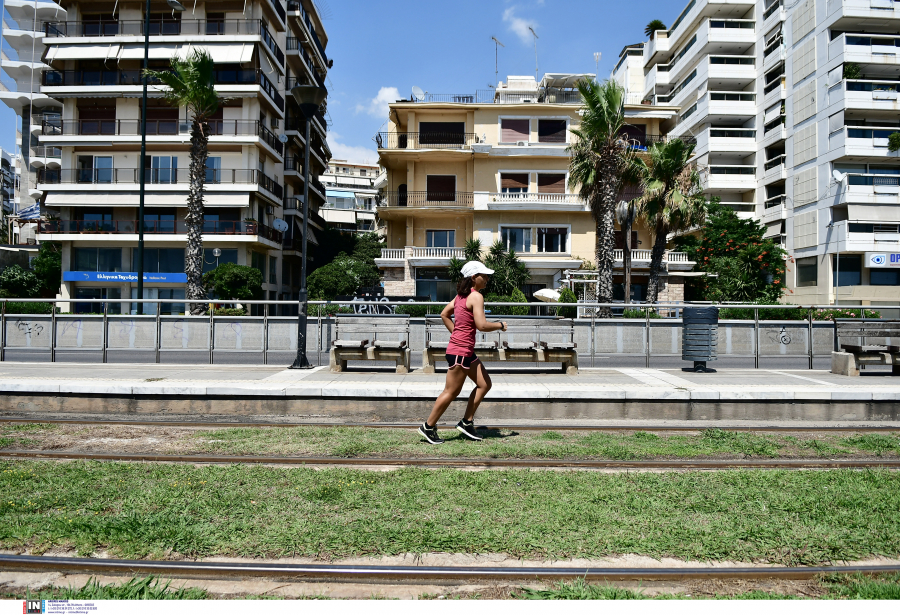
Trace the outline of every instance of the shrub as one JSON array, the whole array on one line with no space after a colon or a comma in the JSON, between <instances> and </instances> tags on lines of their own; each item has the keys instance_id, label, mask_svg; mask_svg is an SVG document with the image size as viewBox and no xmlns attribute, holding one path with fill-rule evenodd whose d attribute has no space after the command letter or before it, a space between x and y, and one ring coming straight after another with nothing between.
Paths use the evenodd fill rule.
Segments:
<instances>
[{"instance_id":1,"label":"shrub","mask_svg":"<svg viewBox=\"0 0 900 615\"><path fill-rule=\"evenodd\" d=\"M486 295L485 302L514 303L523 303L527 305L521 307L515 306L493 306L489 308L492 315L524 316L529 314L529 308L524 294L520 289L516 288L510 296L492 294Z\"/></svg>"},{"instance_id":2,"label":"shrub","mask_svg":"<svg viewBox=\"0 0 900 615\"><path fill-rule=\"evenodd\" d=\"M440 306L400 305L395 308L395 314L407 314L413 317L424 317L428 315L436 315L440 314L441 310Z\"/></svg>"},{"instance_id":3,"label":"shrub","mask_svg":"<svg viewBox=\"0 0 900 615\"><path fill-rule=\"evenodd\" d=\"M353 295L360 287L369 287L379 282L378 271L365 262L342 252L331 262L315 270L308 279L309 294L311 298L331 300L340 295Z\"/></svg>"},{"instance_id":4,"label":"shrub","mask_svg":"<svg viewBox=\"0 0 900 615\"><path fill-rule=\"evenodd\" d=\"M313 317L317 317L321 316L324 317L333 316L336 314L350 314L354 313L353 309L348 306L342 306L335 304L330 304L326 305L314 305L308 307L308 316Z\"/></svg>"},{"instance_id":5,"label":"shrub","mask_svg":"<svg viewBox=\"0 0 900 615\"><path fill-rule=\"evenodd\" d=\"M207 290L222 299L252 300L262 295L262 289L263 277L261 272L255 268L231 263L223 263L203 276L203 283Z\"/></svg>"},{"instance_id":6,"label":"shrub","mask_svg":"<svg viewBox=\"0 0 900 615\"><path fill-rule=\"evenodd\" d=\"M638 308L632 308L628 309L623 309L622 318L631 319L646 319L647 317L646 311ZM658 319L662 318L658 312L654 310L650 310L649 319Z\"/></svg>"},{"instance_id":7,"label":"shrub","mask_svg":"<svg viewBox=\"0 0 900 615\"><path fill-rule=\"evenodd\" d=\"M861 75L861 70L859 65L855 63L850 62L843 65L843 75L844 79L859 79Z\"/></svg>"},{"instance_id":8,"label":"shrub","mask_svg":"<svg viewBox=\"0 0 900 615\"><path fill-rule=\"evenodd\" d=\"M53 311L53 304L49 303L25 302L6 302L5 306L7 314L51 314Z\"/></svg>"},{"instance_id":9,"label":"shrub","mask_svg":"<svg viewBox=\"0 0 900 615\"><path fill-rule=\"evenodd\" d=\"M813 319L817 321L826 321L835 319L866 318L881 318L879 311L861 308L834 308L832 309L819 309L814 311ZM785 309L767 308L758 309L760 320L806 320L808 315L808 308L794 307ZM754 320L754 308L724 308L719 311L719 320Z\"/></svg>"},{"instance_id":10,"label":"shrub","mask_svg":"<svg viewBox=\"0 0 900 615\"><path fill-rule=\"evenodd\" d=\"M888 143L890 152L895 152L900 150L900 132L895 132L890 134Z\"/></svg>"},{"instance_id":11,"label":"shrub","mask_svg":"<svg viewBox=\"0 0 900 615\"><path fill-rule=\"evenodd\" d=\"M240 308L216 308L212 311L214 316L243 316L247 315L246 309Z\"/></svg>"},{"instance_id":12,"label":"shrub","mask_svg":"<svg viewBox=\"0 0 900 615\"><path fill-rule=\"evenodd\" d=\"M35 298L40 294L41 288L41 282L34 273L25 269L18 265L10 265L0 272L0 297L11 298Z\"/></svg>"},{"instance_id":13,"label":"shrub","mask_svg":"<svg viewBox=\"0 0 900 615\"><path fill-rule=\"evenodd\" d=\"M42 242L40 246L38 256L32 261L31 266L34 273L41 285L40 290L41 297L54 297L59 291L62 275L61 252L60 244L53 242Z\"/></svg>"},{"instance_id":14,"label":"shrub","mask_svg":"<svg viewBox=\"0 0 900 615\"><path fill-rule=\"evenodd\" d=\"M577 303L577 298L574 292L567 287L564 287L560 293L559 303ZM577 307L558 307L556 310L556 315L566 318L577 318Z\"/></svg>"}]
</instances>

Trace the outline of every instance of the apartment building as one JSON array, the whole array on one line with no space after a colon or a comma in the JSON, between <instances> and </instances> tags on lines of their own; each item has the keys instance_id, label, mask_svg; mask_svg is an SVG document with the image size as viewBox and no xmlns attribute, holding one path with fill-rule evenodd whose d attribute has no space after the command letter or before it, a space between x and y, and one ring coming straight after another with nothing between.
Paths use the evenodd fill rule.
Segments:
<instances>
[{"instance_id":1,"label":"apartment building","mask_svg":"<svg viewBox=\"0 0 900 615\"><path fill-rule=\"evenodd\" d=\"M325 173L319 178L326 190L326 201L323 205L320 213L329 226L348 232L371 232L377 230L375 210L378 190L378 182L383 179L383 171L378 165L350 162L346 160L332 159Z\"/></svg>"},{"instance_id":2,"label":"apartment building","mask_svg":"<svg viewBox=\"0 0 900 615\"><path fill-rule=\"evenodd\" d=\"M146 178L144 298L172 300L161 305L164 312L183 312L185 224L189 174L190 124L185 108L173 107L164 100L161 88L151 83L147 108L147 156L141 161L141 70L144 54L144 2L129 1L40 3L36 17L28 2L9 1L6 6L19 29L4 29L4 38L21 53L35 45L35 79L15 76L18 92L2 92L0 98L22 115L29 167L37 173L28 193L42 204L37 239L59 241L63 247L62 298L136 298L136 258L140 173ZM203 237L206 270L228 261L254 267L263 273L265 296L269 299L296 299L299 286L304 147L310 146L310 175L315 178L325 171L331 155L327 145L325 109L311 122L311 144L304 143L304 120L289 90L297 84L322 84L331 63L325 52L327 37L313 0L230 0L185 2L185 12L174 11L163 1L153 1L149 23L151 69L167 69L173 57L204 49L216 63L215 87L224 101L210 124ZM326 226L318 212L326 197L320 181L310 181L310 227L322 229Z\"/></svg>"},{"instance_id":3,"label":"apartment building","mask_svg":"<svg viewBox=\"0 0 900 615\"><path fill-rule=\"evenodd\" d=\"M533 277L525 290L528 297L541 288L558 288L567 270L580 269L584 260L594 261L596 226L587 204L569 184L569 146L573 141L571 130L579 125L580 96L574 86L581 78L593 79L595 75L547 74L538 83L533 77L511 76L493 89L467 94L413 96L390 105L388 131L376 135L381 165L387 170L386 186L378 205L378 216L386 226L387 246L377 264L384 273L385 293L397 296L428 296L437 301L449 300L456 292L447 272L451 258L463 258L463 247L469 238L479 239L485 251L496 241L517 252ZM672 119L678 110L670 106L627 105L625 111L630 124L625 131L638 150L659 137L661 124ZM647 228L634 230L634 299L645 299L651 240ZM669 253L663 301L683 299L683 273L693 268L684 254ZM623 283L619 253L615 282ZM618 299L625 299L620 286Z\"/></svg>"},{"instance_id":4,"label":"apartment building","mask_svg":"<svg viewBox=\"0 0 900 615\"><path fill-rule=\"evenodd\" d=\"M780 241L797 262L789 271L787 301L799 303L870 305L900 302L900 257L890 258L900 251L900 165L888 146L889 135L900 129L900 109L895 101L900 90L900 58L895 54L900 40L900 3L893 0L800 0L786 3L782 0L690 0L667 31L658 31L644 46L643 102L678 105L680 113L662 127L673 136L689 135L697 137L697 159L704 171L704 189L743 216L758 219L766 228L765 236Z\"/></svg>"}]
</instances>

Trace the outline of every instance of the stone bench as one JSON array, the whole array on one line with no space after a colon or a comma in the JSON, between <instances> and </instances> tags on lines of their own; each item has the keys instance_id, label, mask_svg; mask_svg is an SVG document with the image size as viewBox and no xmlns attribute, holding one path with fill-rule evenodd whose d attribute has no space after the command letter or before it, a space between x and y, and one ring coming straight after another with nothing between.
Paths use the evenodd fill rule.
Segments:
<instances>
[{"instance_id":1,"label":"stone bench","mask_svg":"<svg viewBox=\"0 0 900 615\"><path fill-rule=\"evenodd\" d=\"M330 352L330 371L339 373L347 369L347 361L389 361L396 363L396 374L409 373L411 352L409 347L410 319L408 315L395 315L361 316L340 314L335 317L335 335Z\"/></svg>"},{"instance_id":2,"label":"stone bench","mask_svg":"<svg viewBox=\"0 0 900 615\"><path fill-rule=\"evenodd\" d=\"M507 332L476 333L475 353L482 361L489 362L562 363L562 373L573 375L578 373L577 345L574 341L574 323L572 319L554 318L540 318L528 319L512 317L496 316L491 321L504 320L508 325ZM423 355L423 373L435 373L435 366L445 360L450 335L441 319L427 318L426 323L425 348Z\"/></svg>"},{"instance_id":3,"label":"stone bench","mask_svg":"<svg viewBox=\"0 0 900 615\"><path fill-rule=\"evenodd\" d=\"M832 355L832 373L847 376L860 376L860 366L871 365L892 365L892 375L900 375L900 347L893 339L900 341L900 321L889 320L866 321L850 319L834 320L835 330L835 349Z\"/></svg>"}]
</instances>

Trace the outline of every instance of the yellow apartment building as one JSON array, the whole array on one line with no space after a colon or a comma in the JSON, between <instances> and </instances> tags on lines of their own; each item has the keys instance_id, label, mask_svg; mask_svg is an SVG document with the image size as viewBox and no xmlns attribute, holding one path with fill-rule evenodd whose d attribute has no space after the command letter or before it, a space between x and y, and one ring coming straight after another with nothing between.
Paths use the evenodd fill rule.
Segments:
<instances>
[{"instance_id":1,"label":"yellow apartment building","mask_svg":"<svg viewBox=\"0 0 900 615\"><path fill-rule=\"evenodd\" d=\"M388 131L376 135L380 164L387 170L387 185L380 197L377 213L385 226L387 246L377 264L383 272L385 293L392 296L428 296L437 301L449 300L456 292L447 272L451 257L462 258L466 240L477 237L486 251L498 239L518 253L532 276L524 292L529 299L540 288L558 288L566 270L581 269L585 260L594 262L596 227L588 205L569 185L569 147L573 142L572 130L579 125L580 96L574 86L580 79L596 77L583 74L545 74L539 83L532 77L511 76L496 88L469 95L420 94L390 105ZM662 138L659 124L676 116L677 107L628 105L625 110L629 125L624 129L636 149ZM633 234L634 300L645 299L651 244L650 232L637 224ZM671 253L667 255L667 274L661 300L683 300L683 274L693 267L684 254ZM619 231L615 282L622 283L622 237Z\"/></svg>"}]
</instances>

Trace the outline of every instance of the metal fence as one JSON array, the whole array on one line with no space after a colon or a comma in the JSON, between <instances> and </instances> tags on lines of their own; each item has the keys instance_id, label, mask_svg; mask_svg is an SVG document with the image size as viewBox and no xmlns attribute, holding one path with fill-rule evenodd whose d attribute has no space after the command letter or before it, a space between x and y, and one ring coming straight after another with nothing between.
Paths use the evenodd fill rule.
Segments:
<instances>
[{"instance_id":1,"label":"metal fence","mask_svg":"<svg viewBox=\"0 0 900 615\"><path fill-rule=\"evenodd\" d=\"M241 304L254 315L242 316L216 315L211 311L203 317L169 312L189 303L183 299L134 300L73 298L48 300L0 299L0 361L10 360L8 354L56 362L58 353L85 353L84 359L106 362L117 353L130 352L129 357L159 363L162 356L189 352L207 356L211 365L216 355L231 354L230 363L269 363L273 355L280 355L280 362L297 351L298 325L296 301L248 301ZM783 306L721 305L720 308L741 308L753 310L753 320L723 320L719 322L718 351L719 357L753 359L754 368L759 368L761 358L792 358L813 368L815 358L827 358L835 347L834 322L813 318L817 309L849 311L839 317L862 315L873 308L836 308L832 306ZM666 305L580 304L548 304L552 308L590 308L591 316L574 320L573 337L580 355L594 367L599 356L638 357L650 368L652 358L681 357L681 318L656 316L660 313L677 314L686 304ZM332 313L340 310L374 318L394 314L398 306L425 311L429 306L434 318L445 304L437 303L355 300L348 302L311 302L307 330L307 353L318 366L327 361L335 329ZM22 303L60 304L61 309L97 305L96 313L62 313L59 308L45 314L22 314ZM412 317L409 345L413 352L424 351L426 336L425 318ZM760 320L760 310L806 310L806 320ZM532 327L519 327L517 332L481 334L487 338L513 343L524 341ZM643 310L643 318L599 318L599 308ZM489 313L490 320L529 321L553 320L554 316L509 316ZM525 307L515 303L487 303L486 309L494 312L503 307ZM136 315L138 302L147 305L148 315ZM900 306L879 306L875 309L900 310ZM234 303L215 301L218 308Z\"/></svg>"}]
</instances>

